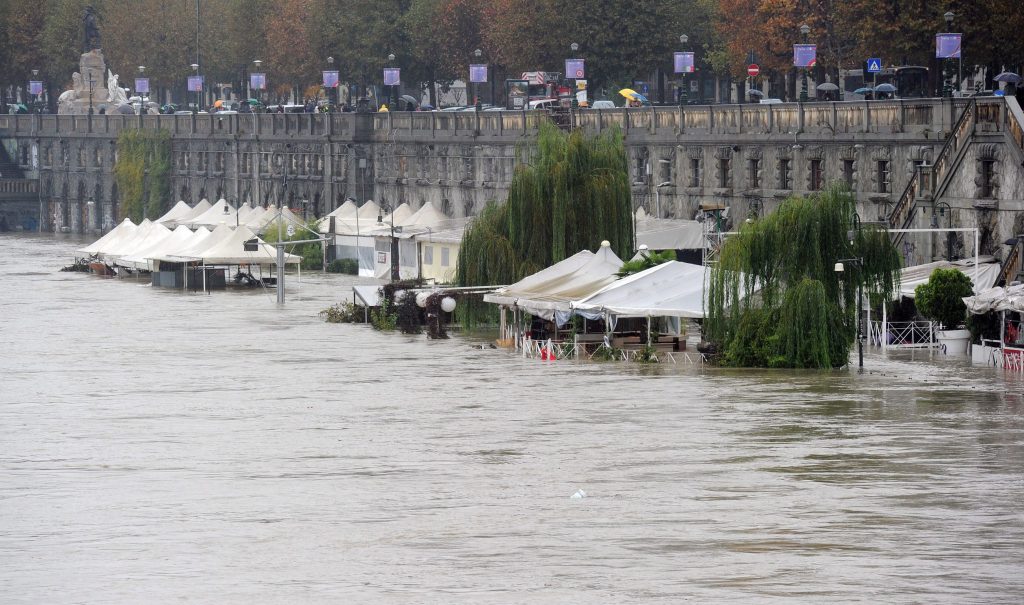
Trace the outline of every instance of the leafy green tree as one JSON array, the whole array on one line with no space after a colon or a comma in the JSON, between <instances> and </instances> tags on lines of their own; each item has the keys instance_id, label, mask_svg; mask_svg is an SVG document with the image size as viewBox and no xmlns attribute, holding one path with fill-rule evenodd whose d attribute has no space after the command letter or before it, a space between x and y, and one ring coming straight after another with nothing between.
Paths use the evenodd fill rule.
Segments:
<instances>
[{"instance_id":1,"label":"leafy green tree","mask_svg":"<svg viewBox=\"0 0 1024 605\"><path fill-rule=\"evenodd\" d=\"M915 290L915 304L919 312L925 317L938 322L947 330L956 329L964 323L967 313L966 305L961 298L973 295L972 283L969 277L957 269L936 269L930 276L927 282L918 286Z\"/></svg>"},{"instance_id":2,"label":"leafy green tree","mask_svg":"<svg viewBox=\"0 0 1024 605\"><path fill-rule=\"evenodd\" d=\"M707 305L706 337L720 348L725 365L770 367L831 368L845 366L857 331L857 296L860 285L867 295L889 300L899 280L900 258L886 231L872 226L853 231L855 201L849 190L833 187L811 198L788 198L777 211L757 221L744 225L738 234L727 239L712 270ZM842 275L834 271L834 264L841 259L860 258L861 263L848 263Z\"/></svg>"}]
</instances>

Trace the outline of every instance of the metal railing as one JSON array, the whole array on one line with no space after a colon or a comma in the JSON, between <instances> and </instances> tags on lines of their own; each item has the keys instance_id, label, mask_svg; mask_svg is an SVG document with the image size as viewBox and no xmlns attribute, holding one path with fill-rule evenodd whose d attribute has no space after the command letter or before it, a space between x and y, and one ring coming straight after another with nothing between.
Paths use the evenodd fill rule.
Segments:
<instances>
[{"instance_id":1,"label":"metal railing","mask_svg":"<svg viewBox=\"0 0 1024 605\"><path fill-rule=\"evenodd\" d=\"M934 347L936 343L934 337L935 323L928 321L892 322L873 321L868 323L868 333L870 345L886 348L894 347L913 348L927 348Z\"/></svg>"},{"instance_id":2,"label":"metal railing","mask_svg":"<svg viewBox=\"0 0 1024 605\"><path fill-rule=\"evenodd\" d=\"M972 98L963 110L957 122L933 163L932 174L933 183L944 182L958 151L962 149L973 132L975 111L977 104L976 99ZM890 229L906 229L910 227L916 211L916 201L921 191L922 172L917 170L912 175L890 214L888 221ZM893 244L898 246L906 233L900 231L895 231L892 235ZM937 194L938 186L935 191L931 191L933 196Z\"/></svg>"},{"instance_id":3,"label":"metal railing","mask_svg":"<svg viewBox=\"0 0 1024 605\"><path fill-rule=\"evenodd\" d=\"M1022 249L1024 249L1024 235L1019 235L1007 255L1000 269L1000 277L999 281L1005 285L1009 285L1013 281L1021 271Z\"/></svg>"}]
</instances>

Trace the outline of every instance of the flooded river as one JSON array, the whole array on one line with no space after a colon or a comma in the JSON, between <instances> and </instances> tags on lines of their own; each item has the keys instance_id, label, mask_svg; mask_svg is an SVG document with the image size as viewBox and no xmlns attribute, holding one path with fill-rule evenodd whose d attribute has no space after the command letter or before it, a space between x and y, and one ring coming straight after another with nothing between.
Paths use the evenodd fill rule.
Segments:
<instances>
[{"instance_id":1,"label":"flooded river","mask_svg":"<svg viewBox=\"0 0 1024 605\"><path fill-rule=\"evenodd\" d=\"M276 308L273 292L223 292L185 295L121 280L58 272L81 242L45 236L0 235L0 342L0 600L6 603L344 603L835 603L1020 603L1024 587L1024 381L1002 372L917 354L868 352L866 373L754 371L526 360L464 336L437 342L319 321L317 311L347 296L354 278L314 274L290 281L286 308Z\"/></svg>"}]
</instances>

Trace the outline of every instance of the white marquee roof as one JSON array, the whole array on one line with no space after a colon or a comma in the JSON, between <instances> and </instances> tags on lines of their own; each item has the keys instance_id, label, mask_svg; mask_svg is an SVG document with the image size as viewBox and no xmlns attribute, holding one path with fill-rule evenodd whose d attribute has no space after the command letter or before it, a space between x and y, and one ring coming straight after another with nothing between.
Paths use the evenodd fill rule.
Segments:
<instances>
[{"instance_id":1,"label":"white marquee roof","mask_svg":"<svg viewBox=\"0 0 1024 605\"><path fill-rule=\"evenodd\" d=\"M127 237L135 231L138 227L128 218L126 218L110 231L91 244L83 248L76 251L77 253L90 256L99 254L102 249L117 240Z\"/></svg>"},{"instance_id":2,"label":"white marquee roof","mask_svg":"<svg viewBox=\"0 0 1024 605\"><path fill-rule=\"evenodd\" d=\"M590 296L572 304L573 309L583 311L605 313L622 317L662 317L704 318L708 274L703 266L675 261L669 261L632 275L627 276L612 283Z\"/></svg>"}]
</instances>

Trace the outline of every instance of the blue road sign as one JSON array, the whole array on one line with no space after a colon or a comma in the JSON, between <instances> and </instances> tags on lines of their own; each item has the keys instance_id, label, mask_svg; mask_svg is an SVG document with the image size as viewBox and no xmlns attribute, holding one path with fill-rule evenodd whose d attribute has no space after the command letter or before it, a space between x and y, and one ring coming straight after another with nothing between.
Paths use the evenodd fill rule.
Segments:
<instances>
[{"instance_id":1,"label":"blue road sign","mask_svg":"<svg viewBox=\"0 0 1024 605\"><path fill-rule=\"evenodd\" d=\"M881 66L882 64L880 58L869 58L867 61L866 71L869 73L880 73L882 68Z\"/></svg>"}]
</instances>

